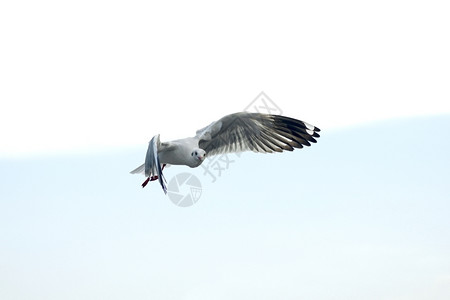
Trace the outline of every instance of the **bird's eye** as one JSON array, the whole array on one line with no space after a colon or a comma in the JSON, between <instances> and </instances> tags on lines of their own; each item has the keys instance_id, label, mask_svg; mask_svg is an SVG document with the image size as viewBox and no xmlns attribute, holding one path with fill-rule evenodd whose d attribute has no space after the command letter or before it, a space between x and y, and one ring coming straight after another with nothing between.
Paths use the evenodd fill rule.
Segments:
<instances>
[{"instance_id":1,"label":"bird's eye","mask_svg":"<svg viewBox=\"0 0 450 300\"><path fill-rule=\"evenodd\" d=\"M192 157L194 154L194 152L192 152L191 155Z\"/></svg>"},{"instance_id":2,"label":"bird's eye","mask_svg":"<svg viewBox=\"0 0 450 300\"><path fill-rule=\"evenodd\" d=\"M195 155L197 155L197 152L195 150Z\"/></svg>"}]
</instances>

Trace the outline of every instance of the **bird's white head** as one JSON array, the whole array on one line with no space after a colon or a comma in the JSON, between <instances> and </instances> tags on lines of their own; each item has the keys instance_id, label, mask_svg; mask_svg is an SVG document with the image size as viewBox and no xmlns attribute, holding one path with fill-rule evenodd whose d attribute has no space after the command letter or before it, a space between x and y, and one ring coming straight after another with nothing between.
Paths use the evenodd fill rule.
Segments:
<instances>
[{"instance_id":1,"label":"bird's white head","mask_svg":"<svg viewBox=\"0 0 450 300\"><path fill-rule=\"evenodd\" d=\"M194 160L197 165L199 165L203 162L206 157L206 151L202 149L198 148L194 149L193 150L191 153L191 156Z\"/></svg>"}]
</instances>

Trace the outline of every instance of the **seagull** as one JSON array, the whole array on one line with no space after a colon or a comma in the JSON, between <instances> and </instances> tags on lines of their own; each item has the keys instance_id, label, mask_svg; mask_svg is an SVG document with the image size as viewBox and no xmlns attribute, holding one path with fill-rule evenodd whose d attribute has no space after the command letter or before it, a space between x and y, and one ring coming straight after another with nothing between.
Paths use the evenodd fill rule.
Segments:
<instances>
[{"instance_id":1,"label":"seagull","mask_svg":"<svg viewBox=\"0 0 450 300\"><path fill-rule=\"evenodd\" d=\"M316 138L320 137L320 129L308 123L289 117L278 115L258 113L240 112L228 115L197 131L195 136L161 143L159 134L155 135L149 142L144 164L130 172L132 174L143 174L148 178L142 183L142 187L146 186L148 182L158 180L165 194L167 194L166 181L162 172L165 167L171 165L184 165L194 168L200 166L207 157L227 153L232 153L248 151L267 153L289 151L316 143Z\"/></svg>"}]
</instances>

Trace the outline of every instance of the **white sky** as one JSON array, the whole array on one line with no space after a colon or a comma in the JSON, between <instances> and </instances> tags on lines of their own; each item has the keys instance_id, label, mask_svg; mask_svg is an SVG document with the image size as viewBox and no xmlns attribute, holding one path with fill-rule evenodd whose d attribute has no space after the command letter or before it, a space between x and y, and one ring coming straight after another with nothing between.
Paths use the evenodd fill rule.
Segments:
<instances>
[{"instance_id":1,"label":"white sky","mask_svg":"<svg viewBox=\"0 0 450 300\"><path fill-rule=\"evenodd\" d=\"M0 102L0 156L30 155L63 151L88 151L105 147L144 144L156 133L161 133L163 140L193 135L195 131L226 114L242 110L263 90L289 116L301 119L326 129L397 117L450 113L450 73L449 6L447 1L379 1L373 2L349 1L277 1L229 1L225 3L206 1L172 2L126 1L3 1L0 5Z\"/></svg>"}]
</instances>

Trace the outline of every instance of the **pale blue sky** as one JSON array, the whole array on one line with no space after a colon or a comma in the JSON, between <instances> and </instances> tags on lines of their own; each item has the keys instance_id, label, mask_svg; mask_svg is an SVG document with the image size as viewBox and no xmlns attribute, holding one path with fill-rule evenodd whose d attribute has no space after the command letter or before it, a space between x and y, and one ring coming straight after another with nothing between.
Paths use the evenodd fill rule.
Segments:
<instances>
[{"instance_id":1,"label":"pale blue sky","mask_svg":"<svg viewBox=\"0 0 450 300\"><path fill-rule=\"evenodd\" d=\"M118 149L95 155L63 155L45 158L4 160L0 162L1 189L0 194L0 295L2 299L124 299L331 299L444 299L450 297L450 190L448 186L450 142L444 137L450 129L450 117L399 119L339 130L324 131L318 143L309 148L278 155L244 153L213 184L200 168L172 167L166 170L167 180L181 172L191 172L202 181L203 194L198 203L188 209L175 206L155 182L143 189L139 186L144 177L127 174L143 156L142 149Z\"/></svg>"}]
</instances>

